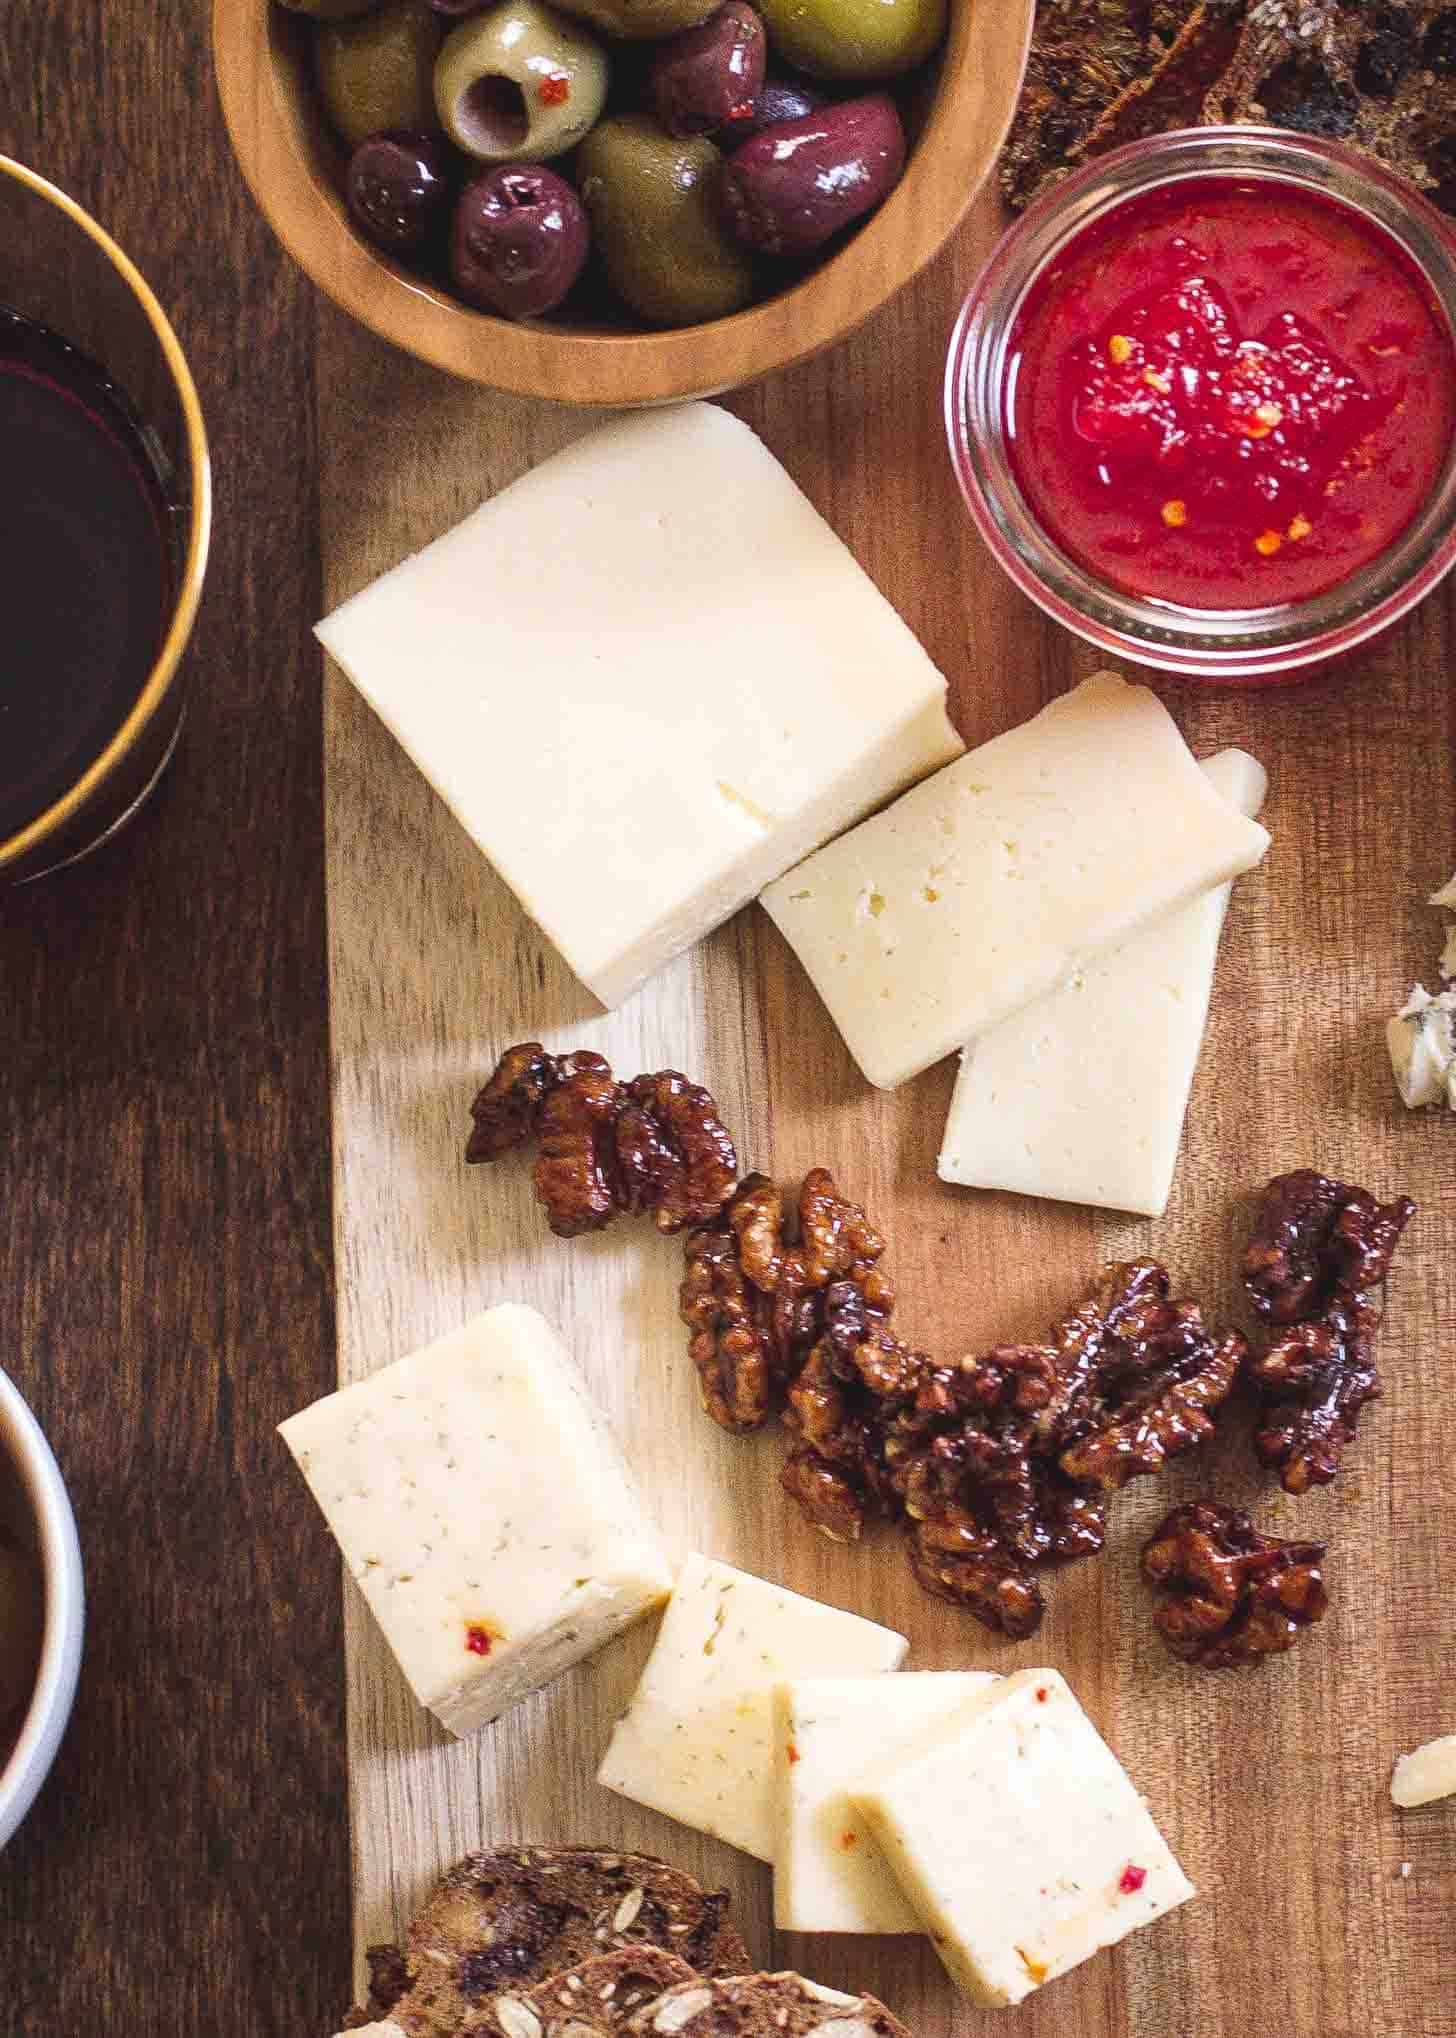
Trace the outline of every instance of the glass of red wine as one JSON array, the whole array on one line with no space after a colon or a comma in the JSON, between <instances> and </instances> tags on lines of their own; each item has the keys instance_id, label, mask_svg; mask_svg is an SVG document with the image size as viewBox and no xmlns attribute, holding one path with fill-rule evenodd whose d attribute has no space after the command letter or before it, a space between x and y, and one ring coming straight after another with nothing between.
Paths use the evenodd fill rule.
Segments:
<instances>
[{"instance_id":1,"label":"glass of red wine","mask_svg":"<svg viewBox=\"0 0 1456 2038\"><path fill-rule=\"evenodd\" d=\"M82 208L38 174L0 155L0 718L0 888L74 862L123 826L157 783L176 745L183 707L181 668L201 589L209 536L210 484L206 439L195 386L173 329L134 263Z\"/></svg>"}]
</instances>

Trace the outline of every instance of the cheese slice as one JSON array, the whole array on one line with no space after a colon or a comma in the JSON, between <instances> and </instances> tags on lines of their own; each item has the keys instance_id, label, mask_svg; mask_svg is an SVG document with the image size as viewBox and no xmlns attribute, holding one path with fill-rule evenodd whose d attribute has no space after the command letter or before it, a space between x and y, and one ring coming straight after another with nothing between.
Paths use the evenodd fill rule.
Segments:
<instances>
[{"instance_id":1,"label":"cheese slice","mask_svg":"<svg viewBox=\"0 0 1456 2038\"><path fill-rule=\"evenodd\" d=\"M1105 673L1087 681L1033 718L948 767L766 888L761 900L800 958L868 1080L881 1088L895 1087L1064 983L1073 972L1180 905L1258 863L1269 845L1265 830L1230 808L1203 776L1166 711L1151 692Z\"/></svg>"},{"instance_id":2,"label":"cheese slice","mask_svg":"<svg viewBox=\"0 0 1456 2038\"><path fill-rule=\"evenodd\" d=\"M922 1929L846 1791L875 1761L910 1742L930 1724L947 1720L974 1694L999 1681L992 1672L900 1674L887 1682L879 1678L814 1678L783 1683L774 1692L774 1748L777 1830L774 1858L774 1923L782 1931L912 1934Z\"/></svg>"},{"instance_id":3,"label":"cheese slice","mask_svg":"<svg viewBox=\"0 0 1456 2038\"><path fill-rule=\"evenodd\" d=\"M1391 1796L1396 1806L1404 1809L1415 1808L1456 1794L1456 1732L1436 1738L1398 1759L1392 1775Z\"/></svg>"},{"instance_id":4,"label":"cheese slice","mask_svg":"<svg viewBox=\"0 0 1456 2038\"><path fill-rule=\"evenodd\" d=\"M407 2038L400 2026L391 2021L384 2021L354 2027L352 2031L336 2033L336 2038Z\"/></svg>"},{"instance_id":5,"label":"cheese slice","mask_svg":"<svg viewBox=\"0 0 1456 2038\"><path fill-rule=\"evenodd\" d=\"M464 1735L506 1711L662 1602L671 1590L672 1572L603 1421L588 1400L565 1347L545 1320L529 1307L502 1304L422 1350L308 1407L279 1426L417 1699L455 1735Z\"/></svg>"},{"instance_id":6,"label":"cheese slice","mask_svg":"<svg viewBox=\"0 0 1456 2038\"><path fill-rule=\"evenodd\" d=\"M859 1781L850 1792L953 1980L974 2002L990 2007L1009 2005L1195 1895L1127 1775L1059 1675L1053 1670L1028 1670L1001 1680Z\"/></svg>"},{"instance_id":7,"label":"cheese slice","mask_svg":"<svg viewBox=\"0 0 1456 2038\"><path fill-rule=\"evenodd\" d=\"M1123 945L1077 969L1061 988L983 1034L964 1049L937 1168L945 1181L1158 1216L1165 1211L1206 1022L1217 952L1232 886L1214 887ZM1236 811L1253 818L1264 804L1268 777L1248 753L1230 749L1202 765L1209 783Z\"/></svg>"},{"instance_id":8,"label":"cheese slice","mask_svg":"<svg viewBox=\"0 0 1456 2038\"><path fill-rule=\"evenodd\" d=\"M896 1670L909 1647L904 1636L703 1556L687 1559L635 1695L613 1735L598 1775L602 1785L767 1861L773 1858L776 1836L773 1772L772 1694L779 1681L813 1673L874 1674Z\"/></svg>"},{"instance_id":9,"label":"cheese slice","mask_svg":"<svg viewBox=\"0 0 1456 2038\"><path fill-rule=\"evenodd\" d=\"M838 538L748 426L713 405L691 404L614 420L526 475L445 536L333 612L317 634L577 974L609 1006L735 911L787 867L964 749L945 713L945 679Z\"/></svg>"}]
</instances>

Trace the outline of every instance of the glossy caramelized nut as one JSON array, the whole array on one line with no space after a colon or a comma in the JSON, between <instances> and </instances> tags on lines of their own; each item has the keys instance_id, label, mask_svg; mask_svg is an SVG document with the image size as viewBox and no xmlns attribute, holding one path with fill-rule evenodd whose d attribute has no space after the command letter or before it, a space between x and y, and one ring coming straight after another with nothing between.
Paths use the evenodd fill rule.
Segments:
<instances>
[{"instance_id":1,"label":"glossy caramelized nut","mask_svg":"<svg viewBox=\"0 0 1456 2038\"><path fill-rule=\"evenodd\" d=\"M315 68L320 95L332 125L351 150L373 134L388 130L427 131L436 127L431 75L439 42L439 21L425 0L390 0L390 4L358 19L324 23L315 42Z\"/></svg>"},{"instance_id":2,"label":"glossy caramelized nut","mask_svg":"<svg viewBox=\"0 0 1456 2038\"><path fill-rule=\"evenodd\" d=\"M392 129L365 139L352 154L346 177L346 197L351 216L370 241L390 252L409 253L424 247L447 214L452 190L445 147L437 136Z\"/></svg>"},{"instance_id":3,"label":"glossy caramelized nut","mask_svg":"<svg viewBox=\"0 0 1456 2038\"><path fill-rule=\"evenodd\" d=\"M1246 1666L1290 1649L1306 1628L1322 1619L1329 1601L1321 1569L1326 1547L1318 1542L1289 1542L1258 1533L1246 1513L1208 1502L1192 1502L1172 1510L1144 1546L1141 1565L1147 1581L1168 1594L1155 1613L1155 1623L1170 1652L1187 1663L1210 1669Z\"/></svg>"},{"instance_id":4,"label":"glossy caramelized nut","mask_svg":"<svg viewBox=\"0 0 1456 2038\"><path fill-rule=\"evenodd\" d=\"M606 96L610 69L604 50L586 30L537 0L503 0L466 20L448 35L435 68L434 93L439 120L453 141L469 155L490 163L544 161L577 146L600 115Z\"/></svg>"},{"instance_id":5,"label":"glossy caramelized nut","mask_svg":"<svg viewBox=\"0 0 1456 2038\"><path fill-rule=\"evenodd\" d=\"M800 120L764 129L733 152L723 178L724 213L735 236L745 245L772 256L806 256L879 205L899 181L905 163L905 139L898 113L890 97L882 92L821 109Z\"/></svg>"},{"instance_id":6,"label":"glossy caramelized nut","mask_svg":"<svg viewBox=\"0 0 1456 2038\"><path fill-rule=\"evenodd\" d=\"M586 214L574 189L553 171L530 163L495 167L468 184L462 192L453 218L450 251L451 277L458 292L470 305L511 318L540 317L556 308L570 292L583 267L590 242Z\"/></svg>"},{"instance_id":7,"label":"glossy caramelized nut","mask_svg":"<svg viewBox=\"0 0 1456 2038\"><path fill-rule=\"evenodd\" d=\"M655 55L650 80L652 103L659 120L671 135L682 136L709 134L749 119L764 81L766 44L762 18L746 0L728 0L708 21L664 43Z\"/></svg>"}]
</instances>

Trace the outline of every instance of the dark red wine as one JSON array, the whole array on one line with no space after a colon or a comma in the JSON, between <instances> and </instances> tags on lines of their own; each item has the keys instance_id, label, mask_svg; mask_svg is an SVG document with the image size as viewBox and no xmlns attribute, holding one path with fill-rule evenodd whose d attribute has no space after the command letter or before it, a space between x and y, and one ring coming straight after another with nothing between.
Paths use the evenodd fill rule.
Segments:
<instances>
[{"instance_id":1,"label":"dark red wine","mask_svg":"<svg viewBox=\"0 0 1456 2038\"><path fill-rule=\"evenodd\" d=\"M161 473L131 404L99 367L53 332L0 306L0 737L0 842L15 833L59 798L100 754L140 694L165 635L174 589L173 515Z\"/></svg>"}]
</instances>

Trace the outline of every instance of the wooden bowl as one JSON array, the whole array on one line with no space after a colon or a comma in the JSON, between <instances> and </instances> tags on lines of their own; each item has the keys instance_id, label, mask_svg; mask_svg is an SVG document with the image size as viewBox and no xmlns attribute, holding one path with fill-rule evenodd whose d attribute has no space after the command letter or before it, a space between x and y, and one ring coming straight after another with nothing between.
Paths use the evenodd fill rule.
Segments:
<instances>
[{"instance_id":1,"label":"wooden bowl","mask_svg":"<svg viewBox=\"0 0 1456 2038\"><path fill-rule=\"evenodd\" d=\"M847 335L912 279L934 256L959 224L997 158L1012 117L1023 75L1036 0L952 0L949 33L929 109L898 189L840 251L789 290L727 319L673 330L617 330L541 322L517 324L472 311L371 248L351 226L340 194L342 156L318 109L304 56L306 27L265 0L213 0L213 41L220 95L234 149L254 196L282 242L312 280L343 308L384 338L447 371L513 392L585 405L638 406L717 393L811 355Z\"/></svg>"}]
</instances>

